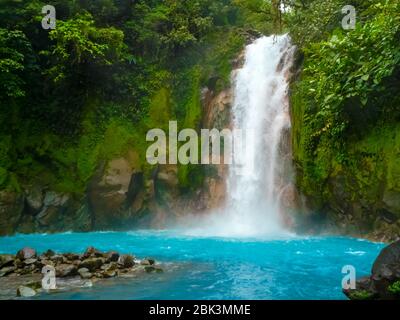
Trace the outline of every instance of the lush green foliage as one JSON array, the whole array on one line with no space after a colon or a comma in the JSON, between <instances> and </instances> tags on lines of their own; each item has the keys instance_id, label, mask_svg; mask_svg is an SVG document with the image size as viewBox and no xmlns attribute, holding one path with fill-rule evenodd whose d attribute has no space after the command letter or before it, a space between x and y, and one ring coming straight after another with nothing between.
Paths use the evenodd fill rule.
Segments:
<instances>
[{"instance_id":1,"label":"lush green foliage","mask_svg":"<svg viewBox=\"0 0 400 320\"><path fill-rule=\"evenodd\" d=\"M400 281L397 281L395 282L388 287L388 291L392 294L396 295L400 295Z\"/></svg>"},{"instance_id":2,"label":"lush green foliage","mask_svg":"<svg viewBox=\"0 0 400 320\"><path fill-rule=\"evenodd\" d=\"M33 183L48 185L61 191L82 193L100 161L134 149L144 158L146 145L145 136L148 129L156 127L167 128L169 120L178 120L180 126L198 128L201 120L200 90L202 86L209 85L216 91L223 89L229 81L232 61L244 45L243 30L250 28L267 29L268 21L254 23L253 12L246 3L252 1L214 0L56 0L51 3L57 9L57 23L55 31L41 29L42 7L48 3L38 0L19 1L13 0L0 0L0 187L19 190L21 185ZM184 190L202 183L202 168L181 167L179 175ZM142 158L144 170L150 170ZM199 181L195 185L188 181Z\"/></svg>"},{"instance_id":3,"label":"lush green foliage","mask_svg":"<svg viewBox=\"0 0 400 320\"><path fill-rule=\"evenodd\" d=\"M310 7L302 7L287 18L293 24L288 27L293 28L294 38L300 47L304 66L301 78L293 87L293 112L296 119L294 127L294 148L296 160L302 167L299 183L307 194L317 195L326 200L332 196L321 188L331 176L347 170L354 176L359 176L363 170L360 166L367 153L376 167L385 166L385 172L397 156L395 145L391 144L388 150L384 151L385 139L394 139L397 131L396 124L400 116L400 41L400 3L396 1L367 1L356 4L358 21L355 30L344 31L341 27L330 20L342 7L342 1L323 1L327 11L323 16L313 15L315 7L322 5L322 1L311 1ZM372 152L360 150L356 152L354 146L360 146L360 141L371 141L371 132L379 132L377 147ZM314 35L299 25L309 18L312 22L310 29L319 28L323 31ZM378 189L383 177L369 177L369 184L374 181L378 184L374 190L379 194ZM358 192L370 195L366 184L365 191L361 185ZM377 154L381 155L381 159L374 159ZM365 149L371 149L372 145L368 145ZM342 18L336 19L340 24ZM391 175L387 175L385 179L389 179ZM369 175L377 172L372 170ZM360 176L360 181L366 181Z\"/></svg>"}]
</instances>

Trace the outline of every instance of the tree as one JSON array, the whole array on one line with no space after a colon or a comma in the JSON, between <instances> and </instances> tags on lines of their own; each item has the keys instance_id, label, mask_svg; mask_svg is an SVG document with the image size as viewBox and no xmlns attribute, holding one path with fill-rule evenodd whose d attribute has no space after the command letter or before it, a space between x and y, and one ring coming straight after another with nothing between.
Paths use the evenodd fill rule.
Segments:
<instances>
[{"instance_id":1,"label":"tree","mask_svg":"<svg viewBox=\"0 0 400 320\"><path fill-rule=\"evenodd\" d=\"M25 82L22 75L26 67L27 61L26 57L31 51L31 45L22 31L10 31L6 29L0 28L0 101L9 98L16 98L25 96L25 87L24 89Z\"/></svg>"}]
</instances>

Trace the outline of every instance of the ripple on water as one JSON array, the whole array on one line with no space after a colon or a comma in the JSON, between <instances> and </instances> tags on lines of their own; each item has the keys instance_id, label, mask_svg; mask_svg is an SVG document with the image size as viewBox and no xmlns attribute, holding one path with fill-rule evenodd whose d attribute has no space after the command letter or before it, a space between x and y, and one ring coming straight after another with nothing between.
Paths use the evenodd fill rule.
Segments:
<instances>
[{"instance_id":1,"label":"ripple on water","mask_svg":"<svg viewBox=\"0 0 400 320\"><path fill-rule=\"evenodd\" d=\"M217 238L197 237L178 234L174 230L154 231L146 231L133 232L106 232L22 235L0 238L0 253L14 253L23 246L30 246L41 252L50 248L59 252L83 252L87 246L93 246L103 251L114 250L124 253L132 253L139 257L146 257L150 256L163 263L168 262L170 267L164 274L150 275L140 278L108 281L104 284L72 292L65 292L54 295L41 295L40 299L341 299L345 298L341 291L342 267L346 265L353 265L357 271L357 277L369 274L373 262L384 245L363 240L341 237L300 237L281 240Z\"/></svg>"}]
</instances>

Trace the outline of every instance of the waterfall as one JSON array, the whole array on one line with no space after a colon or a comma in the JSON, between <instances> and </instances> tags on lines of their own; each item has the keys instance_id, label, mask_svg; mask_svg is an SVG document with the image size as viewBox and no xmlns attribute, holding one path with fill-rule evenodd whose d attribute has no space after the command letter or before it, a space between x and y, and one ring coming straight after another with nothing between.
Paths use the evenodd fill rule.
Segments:
<instances>
[{"instance_id":1,"label":"waterfall","mask_svg":"<svg viewBox=\"0 0 400 320\"><path fill-rule=\"evenodd\" d=\"M233 127L243 129L247 134L245 140L245 148L233 152L242 152L244 157L239 165L234 163L229 172L227 202L227 214L229 218L227 228L236 234L274 234L282 232L283 227L279 193L287 185L290 174L287 163L290 150L287 132L291 127L288 98L288 74L292 62L294 49L287 35L260 38L246 48L245 60L242 68L237 71L234 82Z\"/></svg>"},{"instance_id":2,"label":"waterfall","mask_svg":"<svg viewBox=\"0 0 400 320\"><path fill-rule=\"evenodd\" d=\"M290 118L288 96L288 79L295 49L287 35L280 36L261 37L246 47L245 58L243 67L235 71L233 77L234 101L232 109L232 129L241 129L243 133L243 148L234 146L234 158L241 158L240 162L235 161L230 167L227 179L227 190L226 205L222 212L216 212L207 217L206 221L198 221L198 234L222 236L251 236L278 236L286 234L282 217L281 194L290 183L291 175Z\"/></svg>"}]
</instances>

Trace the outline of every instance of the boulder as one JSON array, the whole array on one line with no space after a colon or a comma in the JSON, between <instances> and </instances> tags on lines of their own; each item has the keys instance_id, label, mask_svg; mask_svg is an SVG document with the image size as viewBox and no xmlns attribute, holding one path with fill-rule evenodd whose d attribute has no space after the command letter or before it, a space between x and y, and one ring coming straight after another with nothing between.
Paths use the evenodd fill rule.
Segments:
<instances>
[{"instance_id":1,"label":"boulder","mask_svg":"<svg viewBox=\"0 0 400 320\"><path fill-rule=\"evenodd\" d=\"M63 255L67 260L72 261L79 260L79 258L80 258L78 254L70 253L65 253L67 254L63 254Z\"/></svg>"},{"instance_id":2,"label":"boulder","mask_svg":"<svg viewBox=\"0 0 400 320\"><path fill-rule=\"evenodd\" d=\"M89 269L85 268L82 268L78 269L78 272L82 279L90 279L92 277L92 273L89 272Z\"/></svg>"},{"instance_id":3,"label":"boulder","mask_svg":"<svg viewBox=\"0 0 400 320\"><path fill-rule=\"evenodd\" d=\"M94 258L94 257L98 258L99 257L103 257L104 254L95 248L93 247L88 247L83 255L83 258L86 259L90 257Z\"/></svg>"},{"instance_id":4,"label":"boulder","mask_svg":"<svg viewBox=\"0 0 400 320\"><path fill-rule=\"evenodd\" d=\"M118 264L114 262L109 262L111 263L104 264L101 268L101 269L106 271L113 270L117 270L118 268Z\"/></svg>"},{"instance_id":5,"label":"boulder","mask_svg":"<svg viewBox=\"0 0 400 320\"><path fill-rule=\"evenodd\" d=\"M66 277L73 276L77 275L77 268L75 265L71 264L61 264L57 266L56 267L56 276L59 277Z\"/></svg>"},{"instance_id":6,"label":"boulder","mask_svg":"<svg viewBox=\"0 0 400 320\"><path fill-rule=\"evenodd\" d=\"M10 255L0 255L0 269L4 267L10 266L14 264L14 260L15 260L14 256Z\"/></svg>"},{"instance_id":7,"label":"boulder","mask_svg":"<svg viewBox=\"0 0 400 320\"><path fill-rule=\"evenodd\" d=\"M34 258L29 258L31 259L27 259L23 261L25 265L30 265L35 264L38 260Z\"/></svg>"},{"instance_id":8,"label":"boulder","mask_svg":"<svg viewBox=\"0 0 400 320\"><path fill-rule=\"evenodd\" d=\"M90 258L81 262L81 263L79 266L79 268L86 268L91 272L93 272L101 268L105 261L105 259L101 258Z\"/></svg>"},{"instance_id":9,"label":"boulder","mask_svg":"<svg viewBox=\"0 0 400 320\"><path fill-rule=\"evenodd\" d=\"M372 269L372 276L357 280L355 290L344 290L345 295L354 300L383 299L396 299L400 298L389 289L395 283L400 282L400 240L383 249L374 263Z\"/></svg>"},{"instance_id":10,"label":"boulder","mask_svg":"<svg viewBox=\"0 0 400 320\"><path fill-rule=\"evenodd\" d=\"M46 258L50 258L55 255L57 254L53 251L49 249L43 253L43 256Z\"/></svg>"},{"instance_id":11,"label":"boulder","mask_svg":"<svg viewBox=\"0 0 400 320\"><path fill-rule=\"evenodd\" d=\"M50 257L50 261L51 261L56 264L58 264L63 263L67 261L68 260L61 255L54 255Z\"/></svg>"},{"instance_id":12,"label":"boulder","mask_svg":"<svg viewBox=\"0 0 400 320\"><path fill-rule=\"evenodd\" d=\"M146 266L150 266L155 264L155 260L153 259L148 258L146 259L141 260L140 264Z\"/></svg>"},{"instance_id":13,"label":"boulder","mask_svg":"<svg viewBox=\"0 0 400 320\"><path fill-rule=\"evenodd\" d=\"M121 255L118 260L118 264L124 268L130 268L134 266L134 260L133 256L129 255Z\"/></svg>"},{"instance_id":14,"label":"boulder","mask_svg":"<svg viewBox=\"0 0 400 320\"><path fill-rule=\"evenodd\" d=\"M0 277L6 276L14 272L17 268L14 266L10 266L8 267L4 267L1 269L0 270Z\"/></svg>"},{"instance_id":15,"label":"boulder","mask_svg":"<svg viewBox=\"0 0 400 320\"><path fill-rule=\"evenodd\" d=\"M19 286L17 290L17 296L20 297L32 297L36 295L36 291L33 289L29 287L25 286Z\"/></svg>"},{"instance_id":16,"label":"boulder","mask_svg":"<svg viewBox=\"0 0 400 320\"><path fill-rule=\"evenodd\" d=\"M372 274L375 275L382 273L384 268L389 265L396 266L400 266L400 241L397 241L386 247L382 250L378 257L375 261L372 268Z\"/></svg>"},{"instance_id":17,"label":"boulder","mask_svg":"<svg viewBox=\"0 0 400 320\"><path fill-rule=\"evenodd\" d=\"M108 270L103 272L103 277L106 278L111 278L116 276L117 274L118 273L114 270Z\"/></svg>"},{"instance_id":18,"label":"boulder","mask_svg":"<svg viewBox=\"0 0 400 320\"><path fill-rule=\"evenodd\" d=\"M119 258L119 256L120 256L118 252L114 251L109 251L111 252L107 252L106 256L107 262L117 262Z\"/></svg>"},{"instance_id":19,"label":"boulder","mask_svg":"<svg viewBox=\"0 0 400 320\"><path fill-rule=\"evenodd\" d=\"M34 258L37 256L36 251L34 249L27 247L24 248L18 251L16 257L21 260L24 260Z\"/></svg>"}]
</instances>

